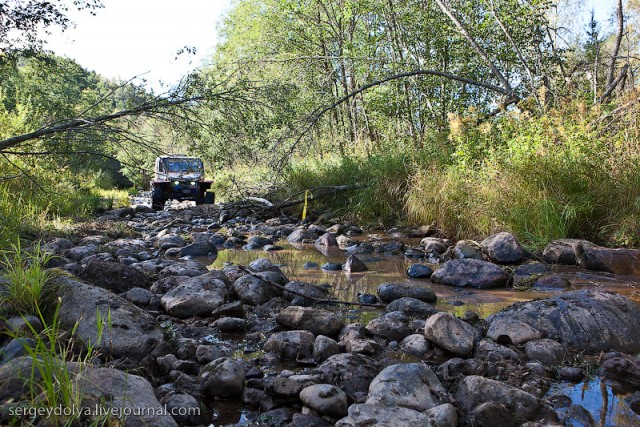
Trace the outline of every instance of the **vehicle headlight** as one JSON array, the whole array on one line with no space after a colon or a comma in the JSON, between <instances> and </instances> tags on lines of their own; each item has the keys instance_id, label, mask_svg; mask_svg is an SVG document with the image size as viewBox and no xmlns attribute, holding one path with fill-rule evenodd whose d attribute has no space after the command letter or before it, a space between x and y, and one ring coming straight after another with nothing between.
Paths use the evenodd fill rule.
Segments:
<instances>
[{"instance_id":1,"label":"vehicle headlight","mask_svg":"<svg viewBox=\"0 0 640 427\"><path fill-rule=\"evenodd\" d=\"M174 185L179 185L179 181L174 181Z\"/></svg>"},{"instance_id":2,"label":"vehicle headlight","mask_svg":"<svg viewBox=\"0 0 640 427\"><path fill-rule=\"evenodd\" d=\"M195 186L197 184L193 181L191 182L190 183L191 186Z\"/></svg>"}]
</instances>

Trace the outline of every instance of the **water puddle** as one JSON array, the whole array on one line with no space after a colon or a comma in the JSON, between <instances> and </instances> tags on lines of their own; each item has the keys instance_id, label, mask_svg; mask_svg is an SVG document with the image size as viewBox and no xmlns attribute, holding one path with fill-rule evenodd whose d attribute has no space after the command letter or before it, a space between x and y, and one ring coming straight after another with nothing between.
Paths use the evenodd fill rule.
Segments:
<instances>
[{"instance_id":1,"label":"water puddle","mask_svg":"<svg viewBox=\"0 0 640 427\"><path fill-rule=\"evenodd\" d=\"M559 383L552 385L545 398L550 400L561 417L565 417L563 425L574 427L586 427L597 426L602 427L617 426L640 427L640 417L633 412L625 400L628 390L617 388L598 379L591 379L580 383Z\"/></svg>"}]
</instances>

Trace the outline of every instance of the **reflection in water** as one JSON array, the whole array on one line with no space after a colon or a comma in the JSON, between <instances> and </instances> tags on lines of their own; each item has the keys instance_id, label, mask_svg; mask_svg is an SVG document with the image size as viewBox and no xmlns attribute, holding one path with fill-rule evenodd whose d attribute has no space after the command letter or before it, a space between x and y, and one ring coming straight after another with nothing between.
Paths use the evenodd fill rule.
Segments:
<instances>
[{"instance_id":1,"label":"reflection in water","mask_svg":"<svg viewBox=\"0 0 640 427\"><path fill-rule=\"evenodd\" d=\"M308 262L313 262L321 266L325 263L344 263L348 256L338 248L317 248L313 245L292 245L284 241L277 244L285 248L279 251L270 252L221 249L217 258L208 268L221 269L226 262L247 265L256 258L266 257L279 266L288 278L317 284L328 283L331 287L331 294L340 300L357 301L357 295L361 293L376 294L377 287L384 282L406 282L418 286L430 287L438 296L437 308L461 316L467 311L471 310L484 318L515 302L524 301L547 297L561 291L551 291L503 289L480 290L468 288L459 288L433 284L427 279L409 279L406 275L406 269L416 261L402 256L358 255L368 266L369 272L348 274L342 271L323 271L318 267L304 270L303 265ZM583 287L596 287L600 289L612 289L635 300L640 301L636 286L640 284L640 278L636 277L614 276L606 273L590 272L571 267L562 266L554 267L552 273L566 278L574 285L567 290L573 290ZM435 270L437 265L429 264ZM210 264L207 259L201 261Z\"/></svg>"},{"instance_id":2,"label":"reflection in water","mask_svg":"<svg viewBox=\"0 0 640 427\"><path fill-rule=\"evenodd\" d=\"M580 383L561 383L552 385L545 398L552 398L559 396L566 396L570 398L572 405L564 405L564 407L556 407L557 411L567 418L563 424L567 426L583 426L596 425L601 427L620 426L640 427L640 417L632 411L624 399L626 391L620 390L615 390L609 385L602 382L598 379L593 379Z\"/></svg>"}]
</instances>

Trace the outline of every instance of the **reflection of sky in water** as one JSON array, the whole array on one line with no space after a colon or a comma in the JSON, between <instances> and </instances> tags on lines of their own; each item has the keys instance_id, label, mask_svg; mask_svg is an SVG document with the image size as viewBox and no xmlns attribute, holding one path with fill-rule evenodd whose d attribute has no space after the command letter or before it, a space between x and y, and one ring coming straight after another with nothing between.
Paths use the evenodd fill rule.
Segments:
<instances>
[{"instance_id":1,"label":"reflection of sky in water","mask_svg":"<svg viewBox=\"0 0 640 427\"><path fill-rule=\"evenodd\" d=\"M574 405L581 405L590 413L596 426L604 427L609 426L627 426L636 427L640 426L640 416L632 411L624 400L625 395L615 394L610 386L597 379L577 384L567 383L554 384L547 393L546 398L556 395L564 395L569 397ZM569 408L565 408L558 411L565 414L569 412L571 419L565 421L564 426L589 426L588 418L576 411Z\"/></svg>"},{"instance_id":2,"label":"reflection of sky in water","mask_svg":"<svg viewBox=\"0 0 640 427\"><path fill-rule=\"evenodd\" d=\"M409 279L406 275L406 268L418 261L398 256L386 256L378 254L356 255L368 265L369 271L362 273L347 274L342 271L323 271L319 267L312 269L302 269L303 265L308 262L314 262L321 266L327 262L344 263L349 255L337 248L333 248L320 250L313 245L292 245L284 241L278 243L284 250L269 252L258 250L251 251L222 249L218 252L218 257L212 264L207 260L203 260L212 269L221 269L226 261L247 266L254 259L264 257L269 258L274 264L278 264L288 278L317 284L326 283L331 284L332 295L340 300L356 301L358 293L367 293L376 294L377 287L384 282L406 282L418 286L431 287L439 298L436 308L462 316L467 310L475 311L482 319L515 302L550 296L552 292L528 291L519 291L512 289L501 289L481 290L470 288L461 288L432 284L429 279ZM561 275L574 283L590 287L596 286L601 289L612 289L628 295L635 293L635 283L629 283L598 273L587 274L584 270L578 271L569 267L560 267L555 274ZM451 302L463 303L463 305L452 305ZM439 265L431 265L435 270ZM607 283L608 287L603 287L602 283ZM568 290L578 289L573 287Z\"/></svg>"}]
</instances>

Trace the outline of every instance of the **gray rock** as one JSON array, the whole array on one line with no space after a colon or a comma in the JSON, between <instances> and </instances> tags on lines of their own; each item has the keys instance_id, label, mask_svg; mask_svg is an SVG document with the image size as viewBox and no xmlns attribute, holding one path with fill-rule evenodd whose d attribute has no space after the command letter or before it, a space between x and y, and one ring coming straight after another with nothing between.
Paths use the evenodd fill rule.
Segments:
<instances>
[{"instance_id":1,"label":"gray rock","mask_svg":"<svg viewBox=\"0 0 640 427\"><path fill-rule=\"evenodd\" d=\"M420 264L412 264L407 270L407 276L411 278L430 278L433 273L433 269L428 266Z\"/></svg>"},{"instance_id":2,"label":"gray rock","mask_svg":"<svg viewBox=\"0 0 640 427\"><path fill-rule=\"evenodd\" d=\"M386 306L385 310L389 312L394 311L399 311L410 317L426 318L436 313L437 309L433 306L427 303L411 297L402 297L391 302Z\"/></svg>"},{"instance_id":3,"label":"gray rock","mask_svg":"<svg viewBox=\"0 0 640 427\"><path fill-rule=\"evenodd\" d=\"M230 358L223 357L213 361L202 367L198 376L198 382L201 384L203 392L212 397L236 397L241 395L244 387L245 379L245 372L241 364Z\"/></svg>"},{"instance_id":4,"label":"gray rock","mask_svg":"<svg viewBox=\"0 0 640 427\"><path fill-rule=\"evenodd\" d=\"M365 263L358 258L354 255L350 255L343 266L343 270L348 273L352 273L363 272L369 270Z\"/></svg>"},{"instance_id":5,"label":"gray rock","mask_svg":"<svg viewBox=\"0 0 640 427\"><path fill-rule=\"evenodd\" d=\"M397 407L380 407L376 405L368 404L355 404L348 407L348 416L340 420L334 425L337 427L382 427L401 426L424 427L433 427L429 416L424 413L409 408Z\"/></svg>"},{"instance_id":6,"label":"gray rock","mask_svg":"<svg viewBox=\"0 0 640 427\"><path fill-rule=\"evenodd\" d=\"M498 343L505 344L515 344L517 345L525 343L529 341L541 338L541 333L527 323L516 318L505 316L501 316L492 321L487 332L487 336Z\"/></svg>"},{"instance_id":7,"label":"gray rock","mask_svg":"<svg viewBox=\"0 0 640 427\"><path fill-rule=\"evenodd\" d=\"M537 289L546 290L561 289L565 289L571 287L571 282L565 278L558 276L544 276L539 278L534 282L533 287Z\"/></svg>"},{"instance_id":8,"label":"gray rock","mask_svg":"<svg viewBox=\"0 0 640 427\"><path fill-rule=\"evenodd\" d=\"M369 387L369 392L366 403L382 407L403 407L413 409L420 412L430 409L443 403L448 403L449 397L447 392L431 369L421 363L406 363L389 366L380 372L372 381Z\"/></svg>"},{"instance_id":9,"label":"gray rock","mask_svg":"<svg viewBox=\"0 0 640 427\"><path fill-rule=\"evenodd\" d=\"M545 262L569 265L577 265L576 250L576 245L580 244L585 247L590 246L596 246L596 245L586 240L572 239L560 239L549 242L543 252L543 258Z\"/></svg>"},{"instance_id":10,"label":"gray rock","mask_svg":"<svg viewBox=\"0 0 640 427\"><path fill-rule=\"evenodd\" d=\"M580 382L584 379L584 375L581 369L577 367L563 366L558 368L557 373L558 378L561 380L576 382Z\"/></svg>"},{"instance_id":11,"label":"gray rock","mask_svg":"<svg viewBox=\"0 0 640 427\"><path fill-rule=\"evenodd\" d=\"M462 240L457 242L453 250L453 257L456 259L472 259L483 260L482 249L481 245L475 241L467 240Z\"/></svg>"},{"instance_id":12,"label":"gray rock","mask_svg":"<svg viewBox=\"0 0 640 427\"><path fill-rule=\"evenodd\" d=\"M36 343L33 339L27 338L22 338L18 337L12 339L5 345L0 349L0 365L2 365L13 359L29 354L29 351L33 351L30 349L35 349Z\"/></svg>"},{"instance_id":13,"label":"gray rock","mask_svg":"<svg viewBox=\"0 0 640 427\"><path fill-rule=\"evenodd\" d=\"M250 245L257 246L255 247L261 248L267 245L273 245L274 241L271 239L265 237L257 236L251 236L248 240L247 244Z\"/></svg>"},{"instance_id":14,"label":"gray rock","mask_svg":"<svg viewBox=\"0 0 640 427\"><path fill-rule=\"evenodd\" d=\"M161 299L161 303L165 310L173 316L183 318L199 316L207 316L216 308L227 302L229 296L226 284L221 280L217 279L217 273L212 274L208 273L203 275L191 278L168 292Z\"/></svg>"},{"instance_id":15,"label":"gray rock","mask_svg":"<svg viewBox=\"0 0 640 427\"><path fill-rule=\"evenodd\" d=\"M161 250L166 250L170 248L180 248L185 246L186 244L185 240L180 235L174 234L166 234L156 240L156 247Z\"/></svg>"},{"instance_id":16,"label":"gray rock","mask_svg":"<svg viewBox=\"0 0 640 427\"><path fill-rule=\"evenodd\" d=\"M520 362L523 358L520 354L509 348L496 343L494 341L487 339L482 339L477 345L474 355L477 358L491 362L500 362L506 360L516 362Z\"/></svg>"},{"instance_id":17,"label":"gray rock","mask_svg":"<svg viewBox=\"0 0 640 427\"><path fill-rule=\"evenodd\" d=\"M167 292L190 279L190 276L169 276L158 280L153 283L149 289L152 293L157 294L163 294Z\"/></svg>"},{"instance_id":18,"label":"gray rock","mask_svg":"<svg viewBox=\"0 0 640 427\"><path fill-rule=\"evenodd\" d=\"M288 329L303 330L307 330L316 335L337 336L343 326L343 322L337 315L332 312L325 310L313 308L297 306L289 306L282 310L276 317L276 322L283 327Z\"/></svg>"},{"instance_id":19,"label":"gray rock","mask_svg":"<svg viewBox=\"0 0 640 427\"><path fill-rule=\"evenodd\" d=\"M419 334L412 334L403 339L400 343L400 350L405 353L417 356L424 356L429 350L429 346L427 341L423 335Z\"/></svg>"},{"instance_id":20,"label":"gray rock","mask_svg":"<svg viewBox=\"0 0 640 427\"><path fill-rule=\"evenodd\" d=\"M297 360L311 358L313 355L315 336L311 332L304 330L298 330L294 331L288 331L273 333L266 342L264 346L265 351L269 352L273 352L281 356L286 360Z\"/></svg>"},{"instance_id":21,"label":"gray rock","mask_svg":"<svg viewBox=\"0 0 640 427\"><path fill-rule=\"evenodd\" d=\"M38 317L31 315L24 315L26 316L12 317L4 321L0 329L0 333L9 334L8 336L39 333L44 329L41 321Z\"/></svg>"},{"instance_id":22,"label":"gray rock","mask_svg":"<svg viewBox=\"0 0 640 427\"><path fill-rule=\"evenodd\" d=\"M225 348L215 345L198 345L196 349L195 357L198 362L205 364L222 357L225 357L229 355L229 352Z\"/></svg>"},{"instance_id":23,"label":"gray rock","mask_svg":"<svg viewBox=\"0 0 640 427\"><path fill-rule=\"evenodd\" d=\"M296 281L291 281L285 285L286 291L283 292L283 298L288 301L290 301L295 305L307 306L313 304L314 300L319 300L328 298L326 289L320 287L306 282Z\"/></svg>"},{"instance_id":24,"label":"gray rock","mask_svg":"<svg viewBox=\"0 0 640 427\"><path fill-rule=\"evenodd\" d=\"M363 401L372 380L378 374L379 369L375 360L361 354L349 353L341 353L330 357L317 368L314 372L320 375L321 382L333 384L342 389L349 397L352 401Z\"/></svg>"},{"instance_id":25,"label":"gray rock","mask_svg":"<svg viewBox=\"0 0 640 427\"><path fill-rule=\"evenodd\" d=\"M248 268L254 272L259 272L270 271L276 267L269 258L256 258L249 263Z\"/></svg>"},{"instance_id":26,"label":"gray rock","mask_svg":"<svg viewBox=\"0 0 640 427\"><path fill-rule=\"evenodd\" d=\"M445 312L439 312L428 318L425 325L424 334L425 338L442 348L454 354L461 356L466 356L470 354L473 349L474 343L477 333L476 329L472 326L452 315Z\"/></svg>"},{"instance_id":27,"label":"gray rock","mask_svg":"<svg viewBox=\"0 0 640 427\"><path fill-rule=\"evenodd\" d=\"M299 413L295 413L292 418L291 422L290 427L333 427L334 423L330 423L322 418L312 415Z\"/></svg>"},{"instance_id":28,"label":"gray rock","mask_svg":"<svg viewBox=\"0 0 640 427\"><path fill-rule=\"evenodd\" d=\"M153 293L146 289L135 287L125 292L121 296L127 300L139 306L148 306L150 302L152 297L154 296Z\"/></svg>"},{"instance_id":29,"label":"gray rock","mask_svg":"<svg viewBox=\"0 0 640 427\"><path fill-rule=\"evenodd\" d=\"M440 254L445 253L450 243L447 239L443 239L434 237L424 237L420 242L420 246L424 247L425 252L429 252L434 251Z\"/></svg>"},{"instance_id":30,"label":"gray rock","mask_svg":"<svg viewBox=\"0 0 640 427\"><path fill-rule=\"evenodd\" d=\"M313 356L317 361L322 362L332 356L340 352L340 348L337 342L330 338L323 335L317 335L314 342L313 352Z\"/></svg>"},{"instance_id":31,"label":"gray rock","mask_svg":"<svg viewBox=\"0 0 640 427\"><path fill-rule=\"evenodd\" d=\"M196 398L188 394L182 393L171 393L166 399L165 403L168 411L179 425L191 425L206 424L206 414L204 414L205 410L201 406Z\"/></svg>"},{"instance_id":32,"label":"gray rock","mask_svg":"<svg viewBox=\"0 0 640 427\"><path fill-rule=\"evenodd\" d=\"M60 276L56 280L44 304L47 308L45 312L45 316L52 316L58 301L60 301L59 314L60 327L64 330L70 330L75 328L75 336L77 340L85 345L94 345L96 350L105 355L109 355L115 358L126 357L136 360L140 360L149 354L164 338L162 330L153 317L128 301L104 289L83 283L66 276ZM104 333L100 342L97 324L97 314L99 314L102 322L111 319L110 325L103 324Z\"/></svg>"},{"instance_id":33,"label":"gray rock","mask_svg":"<svg viewBox=\"0 0 640 427\"><path fill-rule=\"evenodd\" d=\"M348 405L346 393L334 385L328 384L317 384L305 388L300 393L300 398L305 405L323 415L333 418L338 418L346 415Z\"/></svg>"},{"instance_id":34,"label":"gray rock","mask_svg":"<svg viewBox=\"0 0 640 427\"><path fill-rule=\"evenodd\" d=\"M188 256L193 257L203 256L207 256L211 257L213 255L217 256L217 250L216 246L211 244L207 241L205 242L199 242L190 244L181 248L179 254L180 257L184 257Z\"/></svg>"},{"instance_id":35,"label":"gray rock","mask_svg":"<svg viewBox=\"0 0 640 427\"><path fill-rule=\"evenodd\" d=\"M510 420L510 425L519 425L527 421L533 421L542 408L541 403L532 395L524 391L498 381L474 375L466 377L459 383L455 393L455 398L458 406L468 413L472 411L481 404L487 403L491 403L504 406L508 412L509 416L503 420Z\"/></svg>"},{"instance_id":36,"label":"gray rock","mask_svg":"<svg viewBox=\"0 0 640 427\"><path fill-rule=\"evenodd\" d=\"M56 237L46 243L42 246L42 250L47 253L52 254L61 254L65 251L70 249L75 245L69 240L64 238Z\"/></svg>"},{"instance_id":37,"label":"gray rock","mask_svg":"<svg viewBox=\"0 0 640 427\"><path fill-rule=\"evenodd\" d=\"M567 293L550 298L523 303L517 303L487 319L490 331L493 322L503 322L507 318L512 318L526 323L541 333L542 337L552 339L572 349L596 352L613 350L628 353L636 353L640 351L640 336L637 332L640 328L640 307L627 298L611 292L592 290L581 290Z\"/></svg>"},{"instance_id":38,"label":"gray rock","mask_svg":"<svg viewBox=\"0 0 640 427\"><path fill-rule=\"evenodd\" d=\"M454 406L449 403L445 403L427 410L422 413L427 416L431 426L434 427L458 427L458 417L457 412Z\"/></svg>"},{"instance_id":39,"label":"gray rock","mask_svg":"<svg viewBox=\"0 0 640 427\"><path fill-rule=\"evenodd\" d=\"M411 285L409 284L396 283L388 282L389 283L384 283L378 286L377 293L380 299L384 303L390 303L395 300L405 297L409 297L417 299L421 301L431 303L436 302L437 298L434 292L429 288Z\"/></svg>"},{"instance_id":40,"label":"gray rock","mask_svg":"<svg viewBox=\"0 0 640 427\"><path fill-rule=\"evenodd\" d=\"M603 271L615 274L626 275L640 275L640 249L613 249L581 244L577 244L575 247L577 262L580 267L591 270Z\"/></svg>"},{"instance_id":41,"label":"gray rock","mask_svg":"<svg viewBox=\"0 0 640 427\"><path fill-rule=\"evenodd\" d=\"M33 358L29 356L19 356L9 360L0 366L0 398L3 402L7 399L13 398L17 401L31 394L34 387L37 387L42 377L41 372L34 364ZM61 360L59 363L63 363Z\"/></svg>"},{"instance_id":42,"label":"gray rock","mask_svg":"<svg viewBox=\"0 0 640 427\"><path fill-rule=\"evenodd\" d=\"M410 319L401 312L397 311L390 312L372 320L366 325L367 332L373 335L382 337L386 339L398 341L402 340L412 332L409 326Z\"/></svg>"},{"instance_id":43,"label":"gray rock","mask_svg":"<svg viewBox=\"0 0 640 427\"><path fill-rule=\"evenodd\" d=\"M328 263L330 262L323 264L321 267L322 270L331 271L338 271L342 270L342 264L338 263Z\"/></svg>"},{"instance_id":44,"label":"gray rock","mask_svg":"<svg viewBox=\"0 0 640 427\"><path fill-rule=\"evenodd\" d=\"M355 240L345 235L338 235L336 239L338 245L340 249L344 250L357 244L358 242ZM371 252L368 253L370 253L374 250L371 246Z\"/></svg>"},{"instance_id":45,"label":"gray rock","mask_svg":"<svg viewBox=\"0 0 640 427\"><path fill-rule=\"evenodd\" d=\"M508 274L502 269L496 265L488 262L474 259L461 259L448 261L435 271L431 277L432 283L438 283L450 286L464 287L469 286L480 289L487 289L506 286L509 280Z\"/></svg>"},{"instance_id":46,"label":"gray rock","mask_svg":"<svg viewBox=\"0 0 640 427\"><path fill-rule=\"evenodd\" d=\"M388 242L378 242L374 243L374 249L376 253L382 253L392 255L401 255L406 247L404 243L397 241L390 241Z\"/></svg>"},{"instance_id":47,"label":"gray rock","mask_svg":"<svg viewBox=\"0 0 640 427\"><path fill-rule=\"evenodd\" d=\"M83 245L77 246L67 250L64 254L65 257L73 261L80 261L98 252L98 246L91 244Z\"/></svg>"},{"instance_id":48,"label":"gray rock","mask_svg":"<svg viewBox=\"0 0 640 427\"><path fill-rule=\"evenodd\" d=\"M266 303L272 298L281 294L281 291L260 278L250 275L244 275L235 281L232 286L234 291L243 303L251 305L260 305Z\"/></svg>"},{"instance_id":49,"label":"gray rock","mask_svg":"<svg viewBox=\"0 0 640 427\"><path fill-rule=\"evenodd\" d=\"M300 243L306 240L314 240L318 237L315 233L307 231L303 228L299 228L289 234L286 240L292 243Z\"/></svg>"},{"instance_id":50,"label":"gray rock","mask_svg":"<svg viewBox=\"0 0 640 427\"><path fill-rule=\"evenodd\" d=\"M175 261L165 267L164 266L158 274L158 280L166 277L173 276L186 276L193 277L201 275L207 273L208 271L207 267L198 262L192 261Z\"/></svg>"},{"instance_id":51,"label":"gray rock","mask_svg":"<svg viewBox=\"0 0 640 427\"><path fill-rule=\"evenodd\" d=\"M554 366L560 364L565 356L566 350L560 343L549 339L540 339L526 342L525 353L528 359L541 362L544 366Z\"/></svg>"},{"instance_id":52,"label":"gray rock","mask_svg":"<svg viewBox=\"0 0 640 427\"><path fill-rule=\"evenodd\" d=\"M151 280L149 276L135 268L115 262L109 262L96 259L84 265L79 277L87 282L115 293L120 293L125 292L132 288L137 287L148 289L151 284Z\"/></svg>"},{"instance_id":53,"label":"gray rock","mask_svg":"<svg viewBox=\"0 0 640 427\"><path fill-rule=\"evenodd\" d=\"M177 426L176 422L168 413L164 414L159 412L149 411L149 408L158 408L162 406L154 394L151 384L145 379L139 376L123 372L116 369L87 367L78 376L74 383L74 387L79 395L83 397L82 404L83 408L95 409L95 405L103 405L128 414L124 425L133 427L154 426L164 427Z\"/></svg>"},{"instance_id":54,"label":"gray rock","mask_svg":"<svg viewBox=\"0 0 640 427\"><path fill-rule=\"evenodd\" d=\"M213 322L210 326L217 329L221 332L226 333L241 333L245 332L246 328L246 323L245 319L239 318L227 317L223 317Z\"/></svg>"},{"instance_id":55,"label":"gray rock","mask_svg":"<svg viewBox=\"0 0 640 427\"><path fill-rule=\"evenodd\" d=\"M333 247L338 246L338 243L336 237L333 233L329 232L327 232L315 241L315 245L317 246L324 247Z\"/></svg>"},{"instance_id":56,"label":"gray rock","mask_svg":"<svg viewBox=\"0 0 640 427\"><path fill-rule=\"evenodd\" d=\"M481 242L481 246L483 250L489 257L493 261L497 263L504 264L516 263L524 259L524 251L517 239L513 234L506 232L499 232L488 237Z\"/></svg>"}]
</instances>

